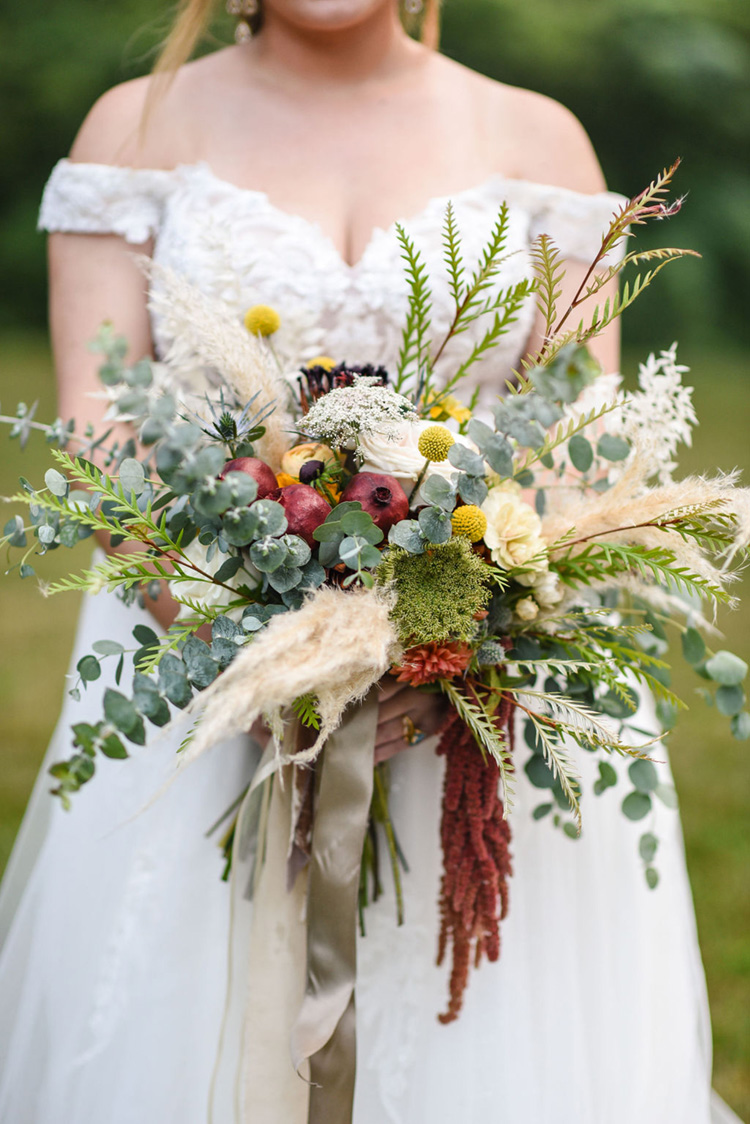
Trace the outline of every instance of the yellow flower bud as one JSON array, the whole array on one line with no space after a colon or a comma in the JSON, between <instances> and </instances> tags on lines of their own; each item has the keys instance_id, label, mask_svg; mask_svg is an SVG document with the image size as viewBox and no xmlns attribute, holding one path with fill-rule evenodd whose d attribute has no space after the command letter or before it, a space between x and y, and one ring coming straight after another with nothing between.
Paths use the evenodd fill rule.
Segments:
<instances>
[{"instance_id":1,"label":"yellow flower bud","mask_svg":"<svg viewBox=\"0 0 750 1124\"><path fill-rule=\"evenodd\" d=\"M451 517L454 535L467 537L474 544L482 539L487 527L487 520L485 515L477 505L464 505L456 508Z\"/></svg>"},{"instance_id":2,"label":"yellow flower bud","mask_svg":"<svg viewBox=\"0 0 750 1124\"><path fill-rule=\"evenodd\" d=\"M306 362L305 368L322 367L328 372L336 366L336 362L332 357L321 355L314 358Z\"/></svg>"},{"instance_id":3,"label":"yellow flower bud","mask_svg":"<svg viewBox=\"0 0 750 1124\"><path fill-rule=\"evenodd\" d=\"M245 326L251 334L267 337L279 330L281 319L277 311L269 305L258 304L253 306L245 312L244 321Z\"/></svg>"},{"instance_id":4,"label":"yellow flower bud","mask_svg":"<svg viewBox=\"0 0 750 1124\"><path fill-rule=\"evenodd\" d=\"M421 434L418 441L418 452L430 462L441 462L446 460L450 449L455 443L453 435L448 429L440 425L436 425L427 427Z\"/></svg>"},{"instance_id":5,"label":"yellow flower bud","mask_svg":"<svg viewBox=\"0 0 750 1124\"><path fill-rule=\"evenodd\" d=\"M279 472L276 477L279 488L283 488L293 484L299 483L299 478L284 472Z\"/></svg>"}]
</instances>

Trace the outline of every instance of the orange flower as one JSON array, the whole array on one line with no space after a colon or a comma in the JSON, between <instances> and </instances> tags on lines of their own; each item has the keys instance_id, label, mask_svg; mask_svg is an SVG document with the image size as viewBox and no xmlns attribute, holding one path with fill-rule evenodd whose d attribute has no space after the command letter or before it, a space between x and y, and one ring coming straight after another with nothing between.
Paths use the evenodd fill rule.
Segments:
<instances>
[{"instance_id":1,"label":"orange flower","mask_svg":"<svg viewBox=\"0 0 750 1124\"><path fill-rule=\"evenodd\" d=\"M299 483L299 479L285 472L281 472L276 475L277 483L280 488L286 487L290 485Z\"/></svg>"},{"instance_id":2,"label":"orange flower","mask_svg":"<svg viewBox=\"0 0 750 1124\"><path fill-rule=\"evenodd\" d=\"M465 644L455 641L447 643L429 643L410 648L404 654L401 665L393 669L399 682L405 682L415 686L434 682L439 678L451 679L462 673L468 666L472 657L472 650Z\"/></svg>"}]
</instances>

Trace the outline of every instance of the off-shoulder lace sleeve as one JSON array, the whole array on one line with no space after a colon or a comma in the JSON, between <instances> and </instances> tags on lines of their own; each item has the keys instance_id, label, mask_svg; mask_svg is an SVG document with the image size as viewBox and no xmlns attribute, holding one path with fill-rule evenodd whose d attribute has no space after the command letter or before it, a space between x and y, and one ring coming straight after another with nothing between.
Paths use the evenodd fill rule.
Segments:
<instances>
[{"instance_id":1,"label":"off-shoulder lace sleeve","mask_svg":"<svg viewBox=\"0 0 750 1124\"><path fill-rule=\"evenodd\" d=\"M105 234L118 234L134 245L145 242L159 230L164 203L174 183L172 172L160 170L139 169L87 163L77 163L64 159L57 163L45 187L38 222L38 229L53 232Z\"/></svg>"},{"instance_id":2,"label":"off-shoulder lace sleeve","mask_svg":"<svg viewBox=\"0 0 750 1124\"><path fill-rule=\"evenodd\" d=\"M626 201L624 197L616 193L604 192L589 195L558 187L528 184L533 199L529 199L531 217L530 234L532 238L544 233L549 235L557 245L563 258L589 262L593 260L601 245L602 238L609 226L614 215ZM619 258L624 250L624 241L614 250L614 256Z\"/></svg>"}]
</instances>

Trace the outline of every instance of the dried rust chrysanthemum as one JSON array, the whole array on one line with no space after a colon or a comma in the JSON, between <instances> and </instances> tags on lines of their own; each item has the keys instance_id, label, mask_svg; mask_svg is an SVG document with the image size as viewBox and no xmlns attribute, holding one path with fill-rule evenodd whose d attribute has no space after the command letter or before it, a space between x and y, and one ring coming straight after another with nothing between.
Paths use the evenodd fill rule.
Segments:
<instances>
[{"instance_id":1,"label":"dried rust chrysanthemum","mask_svg":"<svg viewBox=\"0 0 750 1124\"><path fill-rule=\"evenodd\" d=\"M456 641L445 643L429 643L410 648L404 653L400 665L394 669L399 682L406 682L415 687L434 682L441 678L452 679L464 672L472 657L472 650L465 644Z\"/></svg>"},{"instance_id":2,"label":"dried rust chrysanthemum","mask_svg":"<svg viewBox=\"0 0 750 1124\"><path fill-rule=\"evenodd\" d=\"M440 899L441 922L437 962L442 965L450 944L452 955L448 1009L438 1017L443 1024L455 1021L461 1009L471 963L478 967L483 957L495 962L500 954L500 922L506 915L508 907L508 879L512 872L509 849L510 831L498 793L499 773L493 760L483 758L471 732L454 711L448 720L437 749L438 754L446 757L441 832L444 865ZM498 726L509 726L509 708L501 705L498 715Z\"/></svg>"}]
</instances>

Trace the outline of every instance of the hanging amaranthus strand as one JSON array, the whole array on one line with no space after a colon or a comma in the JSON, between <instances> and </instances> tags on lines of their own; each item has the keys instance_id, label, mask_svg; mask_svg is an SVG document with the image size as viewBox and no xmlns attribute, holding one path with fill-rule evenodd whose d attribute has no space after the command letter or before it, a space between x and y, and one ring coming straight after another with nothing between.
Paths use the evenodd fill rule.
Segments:
<instances>
[{"instance_id":1,"label":"hanging amaranthus strand","mask_svg":"<svg viewBox=\"0 0 750 1124\"><path fill-rule=\"evenodd\" d=\"M499 772L494 760L483 756L471 732L458 715L453 711L443 731L437 750L438 755L446 756L441 828L444 869L441 886L440 910L441 918L437 964L443 964L450 943L452 954L448 1009L438 1017L443 1024L455 1021L461 1009L471 963L478 967L483 956L495 962L500 954L500 923L508 910L508 879L512 872L509 849L510 831L498 793ZM509 726L509 706L502 704L497 717L498 728Z\"/></svg>"}]
</instances>

